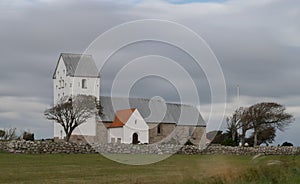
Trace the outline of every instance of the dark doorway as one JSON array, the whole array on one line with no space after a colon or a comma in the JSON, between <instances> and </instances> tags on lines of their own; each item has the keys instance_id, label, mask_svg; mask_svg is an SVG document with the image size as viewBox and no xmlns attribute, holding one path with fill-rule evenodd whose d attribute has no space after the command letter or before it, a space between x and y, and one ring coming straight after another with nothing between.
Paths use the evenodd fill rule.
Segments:
<instances>
[{"instance_id":1,"label":"dark doorway","mask_svg":"<svg viewBox=\"0 0 300 184\"><path fill-rule=\"evenodd\" d=\"M138 144L138 134L136 133L133 134L132 144Z\"/></svg>"}]
</instances>

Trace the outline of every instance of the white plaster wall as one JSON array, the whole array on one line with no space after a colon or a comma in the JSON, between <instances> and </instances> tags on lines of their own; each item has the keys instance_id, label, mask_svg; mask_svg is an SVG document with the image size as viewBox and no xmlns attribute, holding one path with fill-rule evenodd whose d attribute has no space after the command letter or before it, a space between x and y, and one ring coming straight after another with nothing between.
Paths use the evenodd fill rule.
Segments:
<instances>
[{"instance_id":1,"label":"white plaster wall","mask_svg":"<svg viewBox=\"0 0 300 184\"><path fill-rule=\"evenodd\" d=\"M70 95L74 96L80 94L88 95L92 95L99 99L100 82L100 78L93 77L87 78L89 77L76 77L66 76L66 67L63 61L62 57L60 57L58 65L56 72L56 77L53 81L54 89L54 104L56 104L61 97L66 96L70 96ZM87 122L80 125L73 131L73 135L83 135L96 136L96 122L95 117L93 117L89 119L88 118ZM64 138L65 134L62 126L56 123L54 123L54 137ZM82 88L82 79L86 79L87 81L87 88L85 89ZM60 81L64 80L64 86L61 86ZM61 132L62 129L62 134Z\"/></svg>"},{"instance_id":2,"label":"white plaster wall","mask_svg":"<svg viewBox=\"0 0 300 184\"><path fill-rule=\"evenodd\" d=\"M109 128L108 131L108 142L111 143L111 138L115 138L115 142L117 142L117 139L120 138L121 138L121 143L124 143L124 132L123 127L118 127L114 128Z\"/></svg>"},{"instance_id":3,"label":"white plaster wall","mask_svg":"<svg viewBox=\"0 0 300 184\"><path fill-rule=\"evenodd\" d=\"M141 143L149 143L149 128L147 124L142 117L138 110L135 110L132 115L124 126L124 142L122 143L128 143L128 144L132 143L132 138L134 133L137 133L138 135L138 139L140 142Z\"/></svg>"},{"instance_id":4,"label":"white plaster wall","mask_svg":"<svg viewBox=\"0 0 300 184\"><path fill-rule=\"evenodd\" d=\"M56 72L56 75L55 73L56 78L54 80L53 78L54 100L54 104L56 104L59 99L63 96L70 95L70 78L66 76L66 67L61 57L59 60L59 61ZM60 81L64 81L64 85L62 87L62 83L60 83Z\"/></svg>"},{"instance_id":5,"label":"white plaster wall","mask_svg":"<svg viewBox=\"0 0 300 184\"><path fill-rule=\"evenodd\" d=\"M98 98L96 99L99 99L100 81L100 78L96 78L78 77L70 77L70 82L72 83L71 94L74 95L82 94L87 95L92 95ZM87 80L87 87L86 89L82 88L82 80L85 79Z\"/></svg>"},{"instance_id":6,"label":"white plaster wall","mask_svg":"<svg viewBox=\"0 0 300 184\"><path fill-rule=\"evenodd\" d=\"M63 61L62 57L60 57L56 71L55 75L55 79L53 79L53 84L54 94L53 92L54 98L53 96L54 100L53 103L56 104L60 98L64 95L69 95L70 93L70 91L68 89L69 85L70 85L68 80L70 79L66 76L66 67ZM62 126L59 124L54 122L54 137L57 137L61 139L65 137L65 133ZM61 85L60 81L61 81L64 80L64 86Z\"/></svg>"}]
</instances>

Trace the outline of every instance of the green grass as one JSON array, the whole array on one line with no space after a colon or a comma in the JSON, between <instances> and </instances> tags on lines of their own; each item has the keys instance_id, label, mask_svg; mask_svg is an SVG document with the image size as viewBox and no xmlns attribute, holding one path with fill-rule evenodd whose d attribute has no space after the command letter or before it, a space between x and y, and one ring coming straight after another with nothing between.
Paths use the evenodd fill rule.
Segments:
<instances>
[{"instance_id":1,"label":"green grass","mask_svg":"<svg viewBox=\"0 0 300 184\"><path fill-rule=\"evenodd\" d=\"M233 156L211 155L174 155L165 160L154 164L137 166L121 164L110 160L98 154L68 154L36 155L14 154L0 153L0 183L242 183L300 183L300 157L284 156L262 156L253 160L251 156ZM146 155L140 158L150 159ZM128 158L135 155L127 155Z\"/></svg>"}]
</instances>

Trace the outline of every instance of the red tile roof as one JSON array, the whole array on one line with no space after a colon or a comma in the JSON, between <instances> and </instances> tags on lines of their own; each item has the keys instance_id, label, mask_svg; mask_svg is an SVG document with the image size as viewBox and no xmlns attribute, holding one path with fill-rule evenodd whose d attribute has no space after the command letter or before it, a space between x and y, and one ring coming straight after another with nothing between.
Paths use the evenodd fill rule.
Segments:
<instances>
[{"instance_id":1,"label":"red tile roof","mask_svg":"<svg viewBox=\"0 0 300 184\"><path fill-rule=\"evenodd\" d=\"M116 112L116 115L113 122L108 128L110 128L123 127L126 123L134 111L135 110L133 107L132 109L128 109L120 110Z\"/></svg>"}]
</instances>

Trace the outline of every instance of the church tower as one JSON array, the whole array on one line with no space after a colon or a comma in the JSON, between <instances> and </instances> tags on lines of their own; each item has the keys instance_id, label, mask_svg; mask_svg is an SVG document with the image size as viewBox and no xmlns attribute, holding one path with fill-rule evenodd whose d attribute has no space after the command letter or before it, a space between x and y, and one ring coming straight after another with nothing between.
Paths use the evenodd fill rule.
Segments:
<instances>
[{"instance_id":1,"label":"church tower","mask_svg":"<svg viewBox=\"0 0 300 184\"><path fill-rule=\"evenodd\" d=\"M56 104L62 97L67 96L75 96L81 94L94 96L99 100L100 82L100 78L98 69L92 56L91 55L79 54L62 53L59 57L53 76L54 104ZM87 122L83 124L76 128L72 134L74 138L78 135L83 136L96 136L96 123L95 118L90 118ZM54 125L54 139L63 139L65 136L62 126L56 123ZM81 139L79 136L77 139Z\"/></svg>"}]
</instances>

